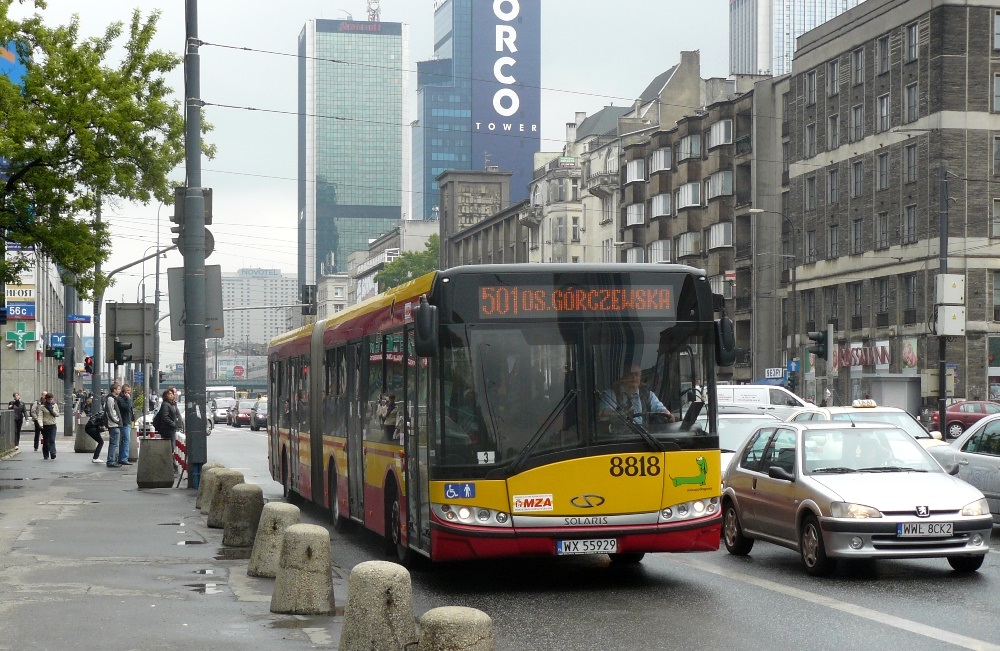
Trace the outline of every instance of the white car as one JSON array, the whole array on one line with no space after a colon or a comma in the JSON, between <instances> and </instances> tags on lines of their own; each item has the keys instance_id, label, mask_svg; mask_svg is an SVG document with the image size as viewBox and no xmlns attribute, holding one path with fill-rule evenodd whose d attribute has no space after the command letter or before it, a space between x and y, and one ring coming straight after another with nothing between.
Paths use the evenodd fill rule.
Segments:
<instances>
[{"instance_id":1,"label":"white car","mask_svg":"<svg viewBox=\"0 0 1000 651\"><path fill-rule=\"evenodd\" d=\"M978 421L971 426L956 439L949 444L928 449L932 456L946 468L955 463L958 468L958 477L982 491L986 498L995 525L1000 525L1000 415L992 415Z\"/></svg>"},{"instance_id":2,"label":"white car","mask_svg":"<svg viewBox=\"0 0 1000 651\"><path fill-rule=\"evenodd\" d=\"M888 423L906 431L922 445L926 448L947 445L938 431L929 432L908 412L900 408L880 406L873 400L865 399L854 401L850 407L843 406L823 407L810 406L796 411L785 420L790 422L827 421L843 421L877 423Z\"/></svg>"}]
</instances>

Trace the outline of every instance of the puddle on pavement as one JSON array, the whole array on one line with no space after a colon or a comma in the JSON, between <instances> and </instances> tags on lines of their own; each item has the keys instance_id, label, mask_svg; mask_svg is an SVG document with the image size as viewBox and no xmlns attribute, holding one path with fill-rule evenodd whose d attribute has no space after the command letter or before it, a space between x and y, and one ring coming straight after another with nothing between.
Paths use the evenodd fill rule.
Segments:
<instances>
[{"instance_id":1,"label":"puddle on pavement","mask_svg":"<svg viewBox=\"0 0 1000 651\"><path fill-rule=\"evenodd\" d=\"M22 489L25 487L23 486L14 486L4 485L0 482L0 491L7 490L15 490Z\"/></svg>"},{"instance_id":2,"label":"puddle on pavement","mask_svg":"<svg viewBox=\"0 0 1000 651\"><path fill-rule=\"evenodd\" d=\"M186 587L192 588L192 591L197 593L209 595L221 594L222 590L218 588L218 584L212 583L197 583L193 584L186 584Z\"/></svg>"},{"instance_id":3,"label":"puddle on pavement","mask_svg":"<svg viewBox=\"0 0 1000 651\"><path fill-rule=\"evenodd\" d=\"M220 548L217 555L215 556L215 560L245 560L250 558L252 550L252 548Z\"/></svg>"},{"instance_id":4,"label":"puddle on pavement","mask_svg":"<svg viewBox=\"0 0 1000 651\"><path fill-rule=\"evenodd\" d=\"M159 526L184 526L182 523L178 522L170 522L166 523L159 523Z\"/></svg>"},{"instance_id":5,"label":"puddle on pavement","mask_svg":"<svg viewBox=\"0 0 1000 651\"><path fill-rule=\"evenodd\" d=\"M215 574L215 570L209 569L200 569L194 571L195 574L206 575L213 575Z\"/></svg>"},{"instance_id":6,"label":"puddle on pavement","mask_svg":"<svg viewBox=\"0 0 1000 651\"><path fill-rule=\"evenodd\" d=\"M273 629L306 629L324 625L324 622L315 619L300 618L292 618L290 619L281 619L273 621L268 625ZM331 616L344 616L345 610L343 606L336 606Z\"/></svg>"},{"instance_id":7,"label":"puddle on pavement","mask_svg":"<svg viewBox=\"0 0 1000 651\"><path fill-rule=\"evenodd\" d=\"M207 541L189 540L179 541L175 544L180 545L196 545L205 544Z\"/></svg>"},{"instance_id":8,"label":"puddle on pavement","mask_svg":"<svg viewBox=\"0 0 1000 651\"><path fill-rule=\"evenodd\" d=\"M0 482L15 481L32 481L41 479L39 478L13 477L12 477L10 478L4 478L0 479Z\"/></svg>"}]
</instances>

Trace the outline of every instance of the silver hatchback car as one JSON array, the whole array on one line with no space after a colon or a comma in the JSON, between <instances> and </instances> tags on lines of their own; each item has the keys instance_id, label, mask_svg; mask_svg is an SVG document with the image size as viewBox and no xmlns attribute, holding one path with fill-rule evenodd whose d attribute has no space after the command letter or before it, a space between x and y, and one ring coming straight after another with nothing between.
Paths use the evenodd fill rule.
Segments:
<instances>
[{"instance_id":1,"label":"silver hatchback car","mask_svg":"<svg viewBox=\"0 0 1000 651\"><path fill-rule=\"evenodd\" d=\"M723 541L733 555L748 555L756 539L768 541L799 552L808 574L825 575L833 571L839 558L925 558L946 557L955 571L969 572L979 570L989 549L992 521L984 493L946 472L914 438L901 429L887 425L826 422L784 423L759 427L738 450L723 474Z\"/></svg>"}]
</instances>

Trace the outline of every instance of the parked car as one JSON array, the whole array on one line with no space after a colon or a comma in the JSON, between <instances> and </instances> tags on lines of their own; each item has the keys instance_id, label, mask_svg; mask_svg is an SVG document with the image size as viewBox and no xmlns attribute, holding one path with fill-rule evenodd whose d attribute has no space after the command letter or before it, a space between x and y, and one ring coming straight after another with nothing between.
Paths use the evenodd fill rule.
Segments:
<instances>
[{"instance_id":1,"label":"parked car","mask_svg":"<svg viewBox=\"0 0 1000 651\"><path fill-rule=\"evenodd\" d=\"M930 454L946 468L955 463L958 467L958 477L984 492L995 525L1000 525L1000 449L1000 415L995 414L983 418L974 424L955 440L948 445L929 449Z\"/></svg>"},{"instance_id":2,"label":"parked car","mask_svg":"<svg viewBox=\"0 0 1000 651\"><path fill-rule=\"evenodd\" d=\"M239 400L237 405L231 411L232 425L238 428L245 424L250 426L251 422L251 411L257 401L253 400L245 400Z\"/></svg>"},{"instance_id":3,"label":"parked car","mask_svg":"<svg viewBox=\"0 0 1000 651\"><path fill-rule=\"evenodd\" d=\"M729 404L758 407L768 411L777 417L782 419L786 418L793 413L795 409L805 407L809 404L783 387L768 385L718 385L716 389L717 401L718 405Z\"/></svg>"},{"instance_id":4,"label":"parked car","mask_svg":"<svg viewBox=\"0 0 1000 651\"><path fill-rule=\"evenodd\" d=\"M220 422L227 421L227 412L232 405L236 404L236 400L232 398L217 398L213 400L212 413L214 422Z\"/></svg>"},{"instance_id":5,"label":"parked car","mask_svg":"<svg viewBox=\"0 0 1000 651\"><path fill-rule=\"evenodd\" d=\"M937 429L944 431L949 439L958 438L966 429L986 416L994 414L1000 414L1000 404L988 401L960 401L948 407L946 411L946 426L943 430L939 426L939 412L935 410L932 414L932 425Z\"/></svg>"},{"instance_id":6,"label":"parked car","mask_svg":"<svg viewBox=\"0 0 1000 651\"><path fill-rule=\"evenodd\" d=\"M903 429L926 448L946 445L938 431L929 432L908 412L900 408L879 406L873 399L854 400L851 407L842 406L828 407L810 407L798 410L786 419L791 422L816 421L826 420L860 422L884 422Z\"/></svg>"},{"instance_id":7,"label":"parked car","mask_svg":"<svg viewBox=\"0 0 1000 651\"><path fill-rule=\"evenodd\" d=\"M797 551L810 575L827 575L835 569L838 559L919 558L946 558L955 571L972 572L980 568L988 552L993 521L983 492L944 470L910 434L892 425L830 422L789 422L758 427L733 458L723 475L723 542L732 555L748 555L758 538Z\"/></svg>"},{"instance_id":8,"label":"parked car","mask_svg":"<svg viewBox=\"0 0 1000 651\"><path fill-rule=\"evenodd\" d=\"M251 410L250 427L251 430L256 431L262 427L267 428L267 417L268 401L265 399L261 399L256 401Z\"/></svg>"}]
</instances>

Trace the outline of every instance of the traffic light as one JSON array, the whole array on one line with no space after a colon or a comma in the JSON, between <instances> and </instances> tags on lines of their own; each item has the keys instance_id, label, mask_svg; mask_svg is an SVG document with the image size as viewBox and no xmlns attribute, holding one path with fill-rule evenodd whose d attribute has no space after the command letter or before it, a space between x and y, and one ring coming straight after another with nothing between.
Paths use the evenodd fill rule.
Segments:
<instances>
[{"instance_id":1,"label":"traffic light","mask_svg":"<svg viewBox=\"0 0 1000 651\"><path fill-rule=\"evenodd\" d=\"M797 385L797 377L798 373L794 371L789 371L787 375L786 388L793 393L797 392L796 391Z\"/></svg>"},{"instance_id":2,"label":"traffic light","mask_svg":"<svg viewBox=\"0 0 1000 651\"><path fill-rule=\"evenodd\" d=\"M86 356L84 362L84 369L86 373L93 373L93 358L90 356Z\"/></svg>"},{"instance_id":3,"label":"traffic light","mask_svg":"<svg viewBox=\"0 0 1000 651\"><path fill-rule=\"evenodd\" d=\"M158 379L160 385L164 382L165 374L163 371L159 371L158 374Z\"/></svg>"},{"instance_id":4,"label":"traffic light","mask_svg":"<svg viewBox=\"0 0 1000 651\"><path fill-rule=\"evenodd\" d=\"M807 346L807 352L814 354L818 358L825 360L827 358L829 342L827 340L827 332L823 331L817 331L813 332L809 332L808 337L810 341L815 342L811 345Z\"/></svg>"},{"instance_id":5,"label":"traffic light","mask_svg":"<svg viewBox=\"0 0 1000 651\"><path fill-rule=\"evenodd\" d=\"M122 365L133 360L132 355L125 355L125 352L131 349L133 345L130 343L125 343L115 340L114 345L114 363L117 365Z\"/></svg>"},{"instance_id":6,"label":"traffic light","mask_svg":"<svg viewBox=\"0 0 1000 651\"><path fill-rule=\"evenodd\" d=\"M65 379L65 365L63 364L59 364L57 368L58 378L59 379Z\"/></svg>"},{"instance_id":7,"label":"traffic light","mask_svg":"<svg viewBox=\"0 0 1000 651\"><path fill-rule=\"evenodd\" d=\"M317 285L302 285L301 303L304 304L301 310L302 315L317 315Z\"/></svg>"}]
</instances>

